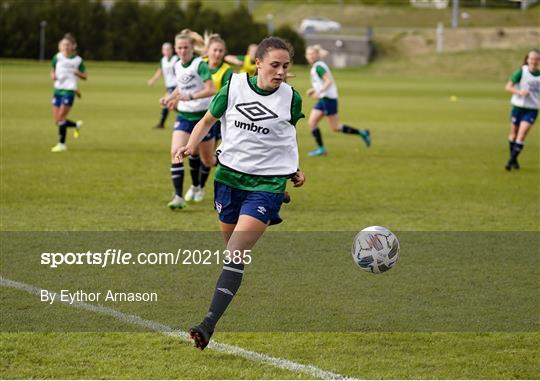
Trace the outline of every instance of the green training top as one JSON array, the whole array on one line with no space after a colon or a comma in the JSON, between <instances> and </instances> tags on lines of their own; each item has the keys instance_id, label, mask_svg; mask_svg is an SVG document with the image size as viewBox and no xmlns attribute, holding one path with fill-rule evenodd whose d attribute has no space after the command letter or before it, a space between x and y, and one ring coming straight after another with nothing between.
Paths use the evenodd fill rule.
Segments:
<instances>
[{"instance_id":1,"label":"green training top","mask_svg":"<svg viewBox=\"0 0 540 381\"><path fill-rule=\"evenodd\" d=\"M249 191L262 191L274 193L283 193L286 188L287 177L278 176L272 177L251 175L238 172L218 164L215 174L215 181L219 182L234 188ZM228 91L229 81L225 86L221 88L212 101L209 107L209 110L213 117L220 119L226 111L228 103ZM305 117L301 110L302 108L302 99L299 93L293 87L293 99L291 107L291 124L295 126L298 120ZM257 85L257 76L251 76L249 81L256 92L262 95L268 95L274 92L261 89Z\"/></svg>"}]
</instances>

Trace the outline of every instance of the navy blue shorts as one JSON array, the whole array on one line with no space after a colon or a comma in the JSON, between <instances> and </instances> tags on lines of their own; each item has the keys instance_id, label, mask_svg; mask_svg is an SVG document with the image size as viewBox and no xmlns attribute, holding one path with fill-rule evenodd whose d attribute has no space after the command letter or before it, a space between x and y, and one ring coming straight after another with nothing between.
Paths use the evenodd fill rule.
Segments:
<instances>
[{"instance_id":1,"label":"navy blue shorts","mask_svg":"<svg viewBox=\"0 0 540 381\"><path fill-rule=\"evenodd\" d=\"M182 131L186 132L190 134L193 130L193 129L198 122L199 121L191 121L181 118L183 117L177 116L174 125L174 131ZM208 133L203 139L202 141L206 141L210 140L214 138L214 128L212 127Z\"/></svg>"},{"instance_id":2,"label":"navy blue shorts","mask_svg":"<svg viewBox=\"0 0 540 381\"><path fill-rule=\"evenodd\" d=\"M284 195L283 193L277 193L258 191L247 191L234 188L216 181L214 183L214 208L217 212L220 221L229 224L237 224L240 215L248 215L259 220L265 224L270 222L270 225L279 224L282 220L279 215L280 210Z\"/></svg>"},{"instance_id":3,"label":"navy blue shorts","mask_svg":"<svg viewBox=\"0 0 540 381\"><path fill-rule=\"evenodd\" d=\"M68 106L72 106L74 102L75 94L70 94L72 95L62 95L64 96L58 95L53 95L52 102L52 103L55 107L59 107L63 105Z\"/></svg>"},{"instance_id":4,"label":"navy blue shorts","mask_svg":"<svg viewBox=\"0 0 540 381\"><path fill-rule=\"evenodd\" d=\"M171 94L176 88L176 86L171 86L173 87L166 87L166 90L167 94Z\"/></svg>"},{"instance_id":5,"label":"navy blue shorts","mask_svg":"<svg viewBox=\"0 0 540 381\"><path fill-rule=\"evenodd\" d=\"M538 114L538 110L530 109L525 109L521 108L519 109L514 107L512 110L511 114L511 118L512 124L517 125L519 125L522 121L530 124L534 124Z\"/></svg>"},{"instance_id":6,"label":"navy blue shorts","mask_svg":"<svg viewBox=\"0 0 540 381\"><path fill-rule=\"evenodd\" d=\"M320 98L317 102L314 107L314 109L320 110L325 114L323 115L329 116L337 114L338 110L338 104L337 99L324 98Z\"/></svg>"},{"instance_id":7,"label":"navy blue shorts","mask_svg":"<svg viewBox=\"0 0 540 381\"><path fill-rule=\"evenodd\" d=\"M214 136L216 140L220 140L222 139L221 132L221 124L219 120L212 126Z\"/></svg>"}]
</instances>

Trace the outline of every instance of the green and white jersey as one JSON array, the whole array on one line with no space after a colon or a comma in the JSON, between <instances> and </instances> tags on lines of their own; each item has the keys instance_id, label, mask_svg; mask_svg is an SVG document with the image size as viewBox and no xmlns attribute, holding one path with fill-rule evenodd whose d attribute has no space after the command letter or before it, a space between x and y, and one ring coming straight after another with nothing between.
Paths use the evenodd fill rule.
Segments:
<instances>
[{"instance_id":1,"label":"green and white jersey","mask_svg":"<svg viewBox=\"0 0 540 381\"><path fill-rule=\"evenodd\" d=\"M283 83L275 90L264 95L254 89L248 74L232 74L227 86L228 92L226 110L221 117L222 142L219 148L220 152L219 161L222 165L244 174L260 176L287 176L295 173L298 168L298 152L292 107L294 96L294 91L290 85Z\"/></svg>"},{"instance_id":2,"label":"green and white jersey","mask_svg":"<svg viewBox=\"0 0 540 381\"><path fill-rule=\"evenodd\" d=\"M511 79L517 89L522 90L527 89L530 93L525 97L518 94L513 94L511 100L511 104L516 107L539 110L540 92L540 71L532 73L528 70L528 65L523 65L522 68L517 71L512 75Z\"/></svg>"},{"instance_id":3,"label":"green and white jersey","mask_svg":"<svg viewBox=\"0 0 540 381\"><path fill-rule=\"evenodd\" d=\"M174 64L174 69L177 87L181 94L189 95L204 89L204 81L211 79L210 71L207 64L203 61L201 57L194 57L190 62L183 64L180 59ZM207 110L213 96L210 97L195 99L187 101L179 101L176 109L182 113L203 113Z\"/></svg>"},{"instance_id":4,"label":"green and white jersey","mask_svg":"<svg viewBox=\"0 0 540 381\"><path fill-rule=\"evenodd\" d=\"M310 71L311 81L312 86L318 93L324 84L323 78L325 74L329 74L332 83L325 91L320 93L320 98L325 98L338 99L338 94L337 87L334 80L330 70L326 63L320 60L313 64Z\"/></svg>"},{"instance_id":5,"label":"green and white jersey","mask_svg":"<svg viewBox=\"0 0 540 381\"><path fill-rule=\"evenodd\" d=\"M174 68L174 66L179 59L177 55L173 55L169 58L163 56L160 62L160 65L165 85L168 88L172 87L176 87L177 83L176 82L176 78Z\"/></svg>"},{"instance_id":6,"label":"green and white jersey","mask_svg":"<svg viewBox=\"0 0 540 381\"><path fill-rule=\"evenodd\" d=\"M60 51L52 58L52 64L56 77L54 84L55 89L60 90L66 90L75 91L77 88L77 77L74 73L77 69L81 72L85 72L85 68L83 60L80 56L76 55L69 57L64 56Z\"/></svg>"}]
</instances>

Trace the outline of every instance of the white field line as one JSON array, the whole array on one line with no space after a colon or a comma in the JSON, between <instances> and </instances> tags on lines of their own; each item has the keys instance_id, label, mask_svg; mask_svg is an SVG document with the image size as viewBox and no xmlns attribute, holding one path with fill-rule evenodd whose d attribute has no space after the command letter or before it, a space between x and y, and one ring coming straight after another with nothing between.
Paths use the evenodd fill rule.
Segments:
<instances>
[{"instance_id":1,"label":"white field line","mask_svg":"<svg viewBox=\"0 0 540 381\"><path fill-rule=\"evenodd\" d=\"M252 351L236 346L211 341L207 348L220 352L244 358L251 361L266 364L290 371L301 372L320 379L345 380L351 380L351 378L318 368L312 365L306 365L298 363L282 358L269 356L265 354ZM136 315L126 314L108 307L81 302L74 302L70 304L67 302L61 302L67 305L75 308L109 316L126 323L146 328L163 334L167 336L177 337L186 342L190 342L189 335L187 332L181 331L160 323L144 319ZM13 288L27 292L31 294L40 295L42 289L28 284L11 280L0 276L0 286Z\"/></svg>"}]
</instances>

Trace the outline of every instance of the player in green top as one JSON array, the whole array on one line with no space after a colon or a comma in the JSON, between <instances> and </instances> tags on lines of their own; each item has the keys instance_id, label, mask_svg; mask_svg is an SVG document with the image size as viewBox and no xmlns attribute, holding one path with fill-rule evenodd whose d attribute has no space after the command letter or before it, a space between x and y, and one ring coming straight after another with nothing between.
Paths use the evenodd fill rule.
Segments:
<instances>
[{"instance_id":1,"label":"player in green top","mask_svg":"<svg viewBox=\"0 0 540 381\"><path fill-rule=\"evenodd\" d=\"M87 75L83 59L76 54L76 41L72 35L68 33L60 40L58 45L59 51L52 59L52 68L50 74L51 78L54 82L54 92L52 102L52 112L55 124L58 126L59 136L59 142L50 150L53 152L62 152L67 150L66 141L67 128L74 127L74 137L79 138L79 130L82 125L82 121L73 122L72 120L66 119L73 105L75 96L78 92L77 83L78 78L85 80L87 79Z\"/></svg>"},{"instance_id":2,"label":"player in green top","mask_svg":"<svg viewBox=\"0 0 540 381\"><path fill-rule=\"evenodd\" d=\"M256 55L257 76L249 77L247 73L235 74L213 99L208 111L194 129L187 144L173 152L173 161L180 162L184 156L196 151L198 145L217 120L221 117L223 140L219 148L218 165L215 176L215 206L220 222L220 228L228 250L231 254L224 263L223 270L218 280L209 310L202 323L191 328L190 334L197 348L204 349L207 345L218 321L239 289L244 271L244 259L247 263L246 252L253 247L269 225L281 222L279 215L287 180L291 179L296 187L302 186L305 180L303 173L298 168L298 151L295 126L298 120L304 116L301 111L301 96L285 82L291 59L292 51L290 45L280 38L268 37L259 44Z\"/></svg>"},{"instance_id":3,"label":"player in green top","mask_svg":"<svg viewBox=\"0 0 540 381\"><path fill-rule=\"evenodd\" d=\"M525 58L522 67L514 72L506 85L505 89L512 94L511 102L512 106L511 117L511 128L509 136L510 157L504 168L508 171L521 168L517 159L524 146L524 141L530 129L536 120L538 113L540 98L540 50L531 50Z\"/></svg>"},{"instance_id":4,"label":"player in green top","mask_svg":"<svg viewBox=\"0 0 540 381\"><path fill-rule=\"evenodd\" d=\"M244 73L248 73L250 76L254 75L256 70L256 66L255 61L256 61L255 54L257 50L257 44L250 44L247 49L246 55L229 55L225 56L225 61L229 63L234 65L241 66L240 72Z\"/></svg>"}]
</instances>

